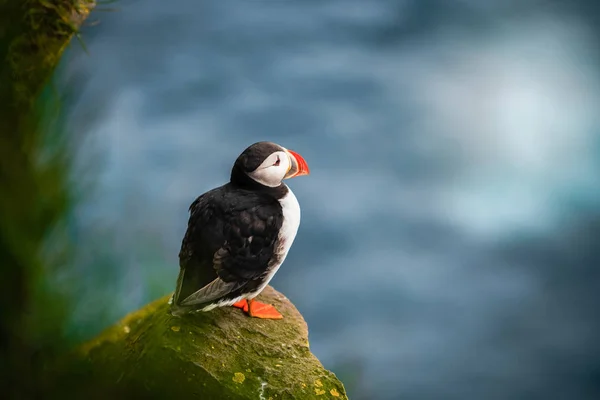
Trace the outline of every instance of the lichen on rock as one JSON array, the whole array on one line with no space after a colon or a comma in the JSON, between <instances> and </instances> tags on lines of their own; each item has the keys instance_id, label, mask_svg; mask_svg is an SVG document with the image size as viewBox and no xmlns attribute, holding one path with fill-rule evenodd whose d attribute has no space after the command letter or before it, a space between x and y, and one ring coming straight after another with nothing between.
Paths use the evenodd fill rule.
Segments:
<instances>
[{"instance_id":1,"label":"lichen on rock","mask_svg":"<svg viewBox=\"0 0 600 400\"><path fill-rule=\"evenodd\" d=\"M267 320L250 318L238 309L228 307L176 317L169 314L168 295L131 314L78 350L90 365L90 372L101 371L111 381L121 385L143 387L148 395L159 392L168 393L174 398L196 396L203 399L348 399L344 387L334 374L326 370L309 349L307 325L301 315L289 300L269 286L258 298L275 306L284 316L284 320Z\"/></svg>"}]
</instances>

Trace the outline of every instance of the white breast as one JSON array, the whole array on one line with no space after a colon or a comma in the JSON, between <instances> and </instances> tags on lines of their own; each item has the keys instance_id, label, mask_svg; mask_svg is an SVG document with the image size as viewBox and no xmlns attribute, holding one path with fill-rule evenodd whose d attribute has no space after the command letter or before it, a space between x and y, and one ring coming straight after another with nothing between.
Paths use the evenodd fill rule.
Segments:
<instances>
[{"instance_id":1,"label":"white breast","mask_svg":"<svg viewBox=\"0 0 600 400\"><path fill-rule=\"evenodd\" d=\"M300 207L296 197L289 187L288 193L281 199L279 201L281 205L283 214L283 222L279 232L278 249L282 255L282 263L289 250L296 236L300 224L301 214Z\"/></svg>"},{"instance_id":2,"label":"white breast","mask_svg":"<svg viewBox=\"0 0 600 400\"><path fill-rule=\"evenodd\" d=\"M245 297L252 298L256 296L266 287L281 265L284 261L295 238L300 224L301 214L300 207L296 197L288 186L288 192L283 198L279 200L282 208L283 220L279 233L277 242L275 248L277 255L277 263L271 267L263 283L255 292Z\"/></svg>"}]
</instances>

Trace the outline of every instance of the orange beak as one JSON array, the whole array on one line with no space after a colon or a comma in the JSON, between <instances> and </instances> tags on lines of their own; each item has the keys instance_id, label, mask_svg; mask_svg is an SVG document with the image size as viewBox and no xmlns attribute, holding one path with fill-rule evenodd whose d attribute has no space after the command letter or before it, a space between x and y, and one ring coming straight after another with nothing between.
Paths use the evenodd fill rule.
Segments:
<instances>
[{"instance_id":1,"label":"orange beak","mask_svg":"<svg viewBox=\"0 0 600 400\"><path fill-rule=\"evenodd\" d=\"M307 163L301 155L291 150L286 150L290 158L290 167L284 178L287 179L299 176L305 175L309 175L310 171Z\"/></svg>"}]
</instances>

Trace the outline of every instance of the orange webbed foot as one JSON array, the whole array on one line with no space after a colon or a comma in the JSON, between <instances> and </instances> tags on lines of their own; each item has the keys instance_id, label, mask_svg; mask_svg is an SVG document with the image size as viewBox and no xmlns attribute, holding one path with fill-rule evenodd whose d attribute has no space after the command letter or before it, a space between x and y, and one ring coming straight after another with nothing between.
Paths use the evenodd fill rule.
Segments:
<instances>
[{"instance_id":1,"label":"orange webbed foot","mask_svg":"<svg viewBox=\"0 0 600 400\"><path fill-rule=\"evenodd\" d=\"M232 304L232 307L239 308L246 312L251 317L265 319L282 319L283 315L276 310L274 306L257 301L253 299L248 301L244 299Z\"/></svg>"},{"instance_id":2,"label":"orange webbed foot","mask_svg":"<svg viewBox=\"0 0 600 400\"><path fill-rule=\"evenodd\" d=\"M248 312L248 303L246 299L244 299L237 302L232 305L233 307L242 309L244 312Z\"/></svg>"},{"instance_id":3,"label":"orange webbed foot","mask_svg":"<svg viewBox=\"0 0 600 400\"><path fill-rule=\"evenodd\" d=\"M249 304L249 309L248 314L252 317L256 318L269 319L283 319L283 315L276 310L274 306L256 301L253 299L248 302Z\"/></svg>"}]
</instances>

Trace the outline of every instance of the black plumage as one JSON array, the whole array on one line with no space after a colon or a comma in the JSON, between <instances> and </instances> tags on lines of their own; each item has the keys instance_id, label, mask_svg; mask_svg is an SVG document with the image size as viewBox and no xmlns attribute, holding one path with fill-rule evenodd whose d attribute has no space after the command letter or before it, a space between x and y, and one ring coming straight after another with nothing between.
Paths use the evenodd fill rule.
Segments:
<instances>
[{"instance_id":1,"label":"black plumage","mask_svg":"<svg viewBox=\"0 0 600 400\"><path fill-rule=\"evenodd\" d=\"M227 293L190 307L199 309L218 301L235 299L244 293L256 290L261 284L270 266L277 262L275 247L283 220L282 210L277 198L267 191L252 191L240 188L228 183L197 198L190 207L190 217L179 255L181 272L181 282L174 301L176 305L201 288L220 278Z\"/></svg>"}]
</instances>

